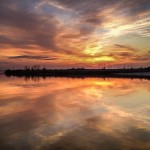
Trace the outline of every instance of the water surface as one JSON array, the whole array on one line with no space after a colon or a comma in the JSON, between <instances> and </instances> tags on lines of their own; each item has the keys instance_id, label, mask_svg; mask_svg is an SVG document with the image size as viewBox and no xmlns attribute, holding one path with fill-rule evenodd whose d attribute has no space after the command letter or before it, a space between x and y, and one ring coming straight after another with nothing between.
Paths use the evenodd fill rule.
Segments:
<instances>
[{"instance_id":1,"label":"water surface","mask_svg":"<svg viewBox=\"0 0 150 150\"><path fill-rule=\"evenodd\" d=\"M115 79L89 78L82 79L60 78L45 78L47 79L39 78L28 79L20 78L8 78L2 75L0 77L0 149L16 150L56 150L54 149L63 150L140 150L150 150L150 121L149 117L150 113L150 81L145 80Z\"/></svg>"}]
</instances>

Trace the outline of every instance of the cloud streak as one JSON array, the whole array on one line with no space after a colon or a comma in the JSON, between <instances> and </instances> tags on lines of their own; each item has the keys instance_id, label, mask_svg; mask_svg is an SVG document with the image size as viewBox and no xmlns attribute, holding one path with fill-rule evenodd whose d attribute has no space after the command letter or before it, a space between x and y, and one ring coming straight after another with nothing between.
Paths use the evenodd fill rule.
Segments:
<instances>
[{"instance_id":1,"label":"cloud streak","mask_svg":"<svg viewBox=\"0 0 150 150\"><path fill-rule=\"evenodd\" d=\"M42 60L57 60L57 58L51 58L47 56L35 56L25 55L22 55L18 56L11 56L7 58L10 59L29 59Z\"/></svg>"}]
</instances>

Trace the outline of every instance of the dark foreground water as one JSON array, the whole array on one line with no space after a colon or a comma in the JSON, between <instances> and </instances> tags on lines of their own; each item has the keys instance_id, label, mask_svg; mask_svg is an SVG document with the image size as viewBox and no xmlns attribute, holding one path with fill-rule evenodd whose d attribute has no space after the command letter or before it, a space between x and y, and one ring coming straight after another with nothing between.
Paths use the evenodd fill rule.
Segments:
<instances>
[{"instance_id":1,"label":"dark foreground water","mask_svg":"<svg viewBox=\"0 0 150 150\"><path fill-rule=\"evenodd\" d=\"M41 79L43 78L26 80L23 78L8 78L1 75L0 78L0 150L50 150L87 150L150 150L150 81L146 80L114 79L88 78L82 79L53 78Z\"/></svg>"}]
</instances>

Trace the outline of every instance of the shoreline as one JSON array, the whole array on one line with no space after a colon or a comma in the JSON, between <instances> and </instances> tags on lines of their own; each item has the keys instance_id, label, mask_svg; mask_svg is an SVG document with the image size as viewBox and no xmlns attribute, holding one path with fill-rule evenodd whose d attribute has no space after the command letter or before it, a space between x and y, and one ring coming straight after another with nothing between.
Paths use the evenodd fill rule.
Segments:
<instances>
[{"instance_id":1,"label":"shoreline","mask_svg":"<svg viewBox=\"0 0 150 150\"><path fill-rule=\"evenodd\" d=\"M134 68L126 69L78 69L80 68L76 69L47 69L29 70L31 69L25 70L20 69L16 70L6 70L4 73L5 75L9 77L13 76L20 77L63 77L80 78L92 77L113 78L133 78L146 79L150 80L150 67L146 68L140 68L132 69Z\"/></svg>"}]
</instances>

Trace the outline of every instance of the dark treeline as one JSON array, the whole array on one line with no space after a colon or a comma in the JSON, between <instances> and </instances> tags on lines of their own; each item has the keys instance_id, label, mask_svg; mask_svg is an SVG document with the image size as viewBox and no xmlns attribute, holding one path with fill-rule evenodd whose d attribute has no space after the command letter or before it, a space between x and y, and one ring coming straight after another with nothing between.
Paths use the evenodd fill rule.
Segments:
<instances>
[{"instance_id":1,"label":"dark treeline","mask_svg":"<svg viewBox=\"0 0 150 150\"><path fill-rule=\"evenodd\" d=\"M20 69L14 70L9 69L5 71L5 75L10 76L18 76L23 77L21 76L28 77L44 77L48 76L61 77L121 77L138 78L145 78L150 79L150 67L131 68L110 69L102 68L104 69L87 69L81 68L63 69L50 69L42 68L41 70L39 66L35 66L37 67L30 67L32 68L26 67L24 69Z\"/></svg>"}]
</instances>

